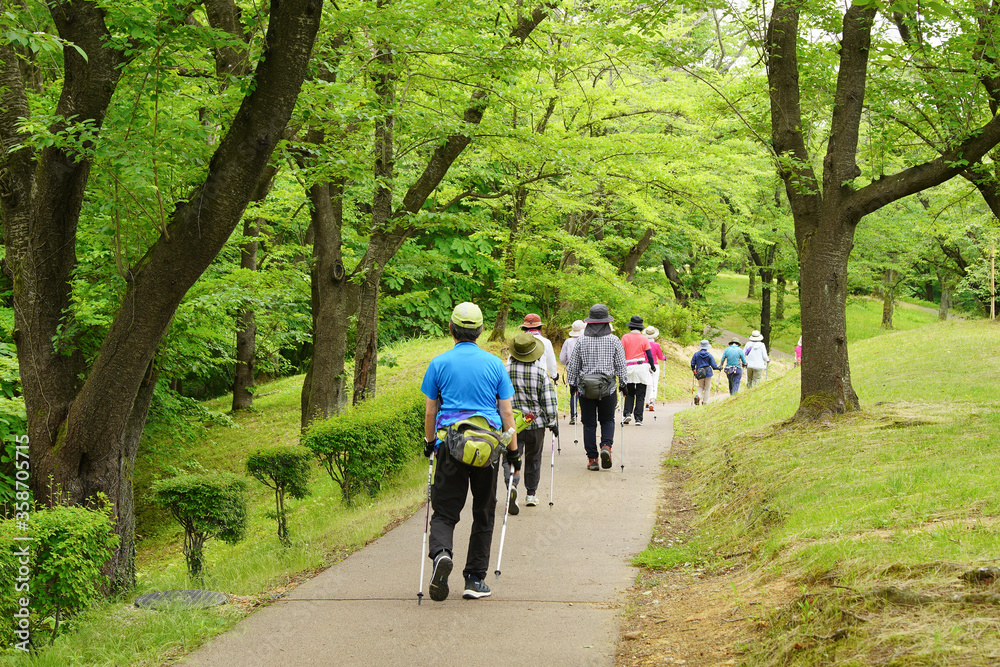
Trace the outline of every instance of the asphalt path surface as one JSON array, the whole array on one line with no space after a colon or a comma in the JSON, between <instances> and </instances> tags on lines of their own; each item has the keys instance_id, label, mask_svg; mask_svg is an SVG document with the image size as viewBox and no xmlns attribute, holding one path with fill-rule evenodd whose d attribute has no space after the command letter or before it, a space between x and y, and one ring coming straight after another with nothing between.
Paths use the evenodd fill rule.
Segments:
<instances>
[{"instance_id":1,"label":"asphalt path surface","mask_svg":"<svg viewBox=\"0 0 1000 667\"><path fill-rule=\"evenodd\" d=\"M642 426L617 424L612 469L587 471L581 427L561 420L561 453L556 453L550 508L551 434L547 435L537 507L525 507L522 500L519 514L508 519L500 578L494 577L505 503L498 502L488 583L494 593L481 600L462 600L462 573L470 524L471 496L455 532L455 568L450 579L451 596L436 603L426 594L431 571L429 559L423 579L423 604L416 603L425 513L423 508L387 534L293 590L289 595L253 614L185 659L184 664L257 666L320 665L613 665L623 595L639 572L629 561L647 546L656 515L662 463L671 446L673 413L689 405L657 405L656 412L647 412Z\"/></svg>"}]
</instances>

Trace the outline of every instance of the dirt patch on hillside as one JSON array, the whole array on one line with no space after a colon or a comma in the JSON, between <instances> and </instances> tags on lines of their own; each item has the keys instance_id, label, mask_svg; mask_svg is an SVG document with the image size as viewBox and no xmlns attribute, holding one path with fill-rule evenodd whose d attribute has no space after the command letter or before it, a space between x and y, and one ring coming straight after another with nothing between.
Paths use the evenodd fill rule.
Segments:
<instances>
[{"instance_id":1,"label":"dirt patch on hillside","mask_svg":"<svg viewBox=\"0 0 1000 667\"><path fill-rule=\"evenodd\" d=\"M740 554L726 554L734 565L709 571L694 563L683 564L666 571L644 570L639 581L628 593L623 611L621 630L616 652L616 666L662 665L717 666L739 664L745 646L766 626L765 617L777 607L781 607L797 595L795 588L784 579L763 583L739 564ZM653 539L655 545L670 547L685 544L693 534L691 524L697 509L684 489L688 474L681 468L671 467L664 472L663 492ZM674 440L671 459L686 460L687 452L683 441Z\"/></svg>"}]
</instances>

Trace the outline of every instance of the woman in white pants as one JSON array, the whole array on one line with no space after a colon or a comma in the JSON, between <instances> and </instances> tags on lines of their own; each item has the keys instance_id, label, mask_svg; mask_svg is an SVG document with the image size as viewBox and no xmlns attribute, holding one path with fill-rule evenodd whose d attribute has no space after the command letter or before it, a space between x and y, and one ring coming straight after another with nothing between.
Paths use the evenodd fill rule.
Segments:
<instances>
[{"instance_id":1,"label":"woman in white pants","mask_svg":"<svg viewBox=\"0 0 1000 667\"><path fill-rule=\"evenodd\" d=\"M665 357L659 344L656 340L661 332L655 327L651 325L643 329L643 333L650 342L651 349L654 362L654 369L651 380L647 387L646 396L646 407L648 411L654 411L654 403L657 396L660 372L659 365L659 361L665 361Z\"/></svg>"}]
</instances>

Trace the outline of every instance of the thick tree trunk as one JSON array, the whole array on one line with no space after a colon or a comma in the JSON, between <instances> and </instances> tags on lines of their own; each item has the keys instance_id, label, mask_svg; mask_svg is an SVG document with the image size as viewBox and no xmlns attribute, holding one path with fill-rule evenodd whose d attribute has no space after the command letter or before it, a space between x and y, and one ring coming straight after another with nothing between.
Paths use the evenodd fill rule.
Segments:
<instances>
[{"instance_id":1,"label":"thick tree trunk","mask_svg":"<svg viewBox=\"0 0 1000 667\"><path fill-rule=\"evenodd\" d=\"M860 403L851 383L846 332L847 262L853 243L855 225L834 219L826 220L809 235L808 242L800 243L802 260L801 277L802 358L801 401L796 418L815 419L825 414L840 413L859 409Z\"/></svg>"},{"instance_id":2,"label":"thick tree trunk","mask_svg":"<svg viewBox=\"0 0 1000 667\"><path fill-rule=\"evenodd\" d=\"M623 270L627 282L633 282L638 263L645 252L651 244L655 231L652 227L649 227L639 241L629 249L626 255Z\"/></svg>"},{"instance_id":3,"label":"thick tree trunk","mask_svg":"<svg viewBox=\"0 0 1000 667\"><path fill-rule=\"evenodd\" d=\"M122 437L121 464L123 468L121 483L115 503L115 514L122 523L116 526L116 530L122 538L124 548L115 551L103 570L109 577L111 592L119 593L131 589L136 584L135 557L135 519L133 483L134 463L148 415L158 376L155 364L151 363L146 375L141 383Z\"/></svg>"},{"instance_id":4,"label":"thick tree trunk","mask_svg":"<svg viewBox=\"0 0 1000 667\"><path fill-rule=\"evenodd\" d=\"M334 182L316 184L309 189L309 197L312 204L312 227L314 231L313 264L311 272L313 336L313 354L303 386L301 424L305 429L311 421L325 419L338 413L347 403L345 360L347 350L349 318L357 309L357 288L348 279L342 256L342 215L344 178Z\"/></svg>"},{"instance_id":5,"label":"thick tree trunk","mask_svg":"<svg viewBox=\"0 0 1000 667\"><path fill-rule=\"evenodd\" d=\"M264 49L255 74L255 82L209 165L205 182L194 190L188 202L178 202L160 237L140 260L126 271L127 288L95 362L81 387L82 368L73 356L60 355L52 346L53 337L64 323L70 276L74 264L76 227L90 169L85 157L50 148L42 151L31 173L11 173L19 155L3 157L6 176L15 182L8 190L19 199L2 199L5 233L13 258L18 347L31 442L32 489L39 506L59 501L77 504L92 502L100 492L111 500L121 544L113 558L111 573L115 587L128 586L134 577L134 523L131 482L137 439L148 408L148 367L181 299L220 251L239 220L289 118L303 78L322 12L322 0L286 0L272 5ZM63 38L87 52L86 60L72 47L65 48L65 87L56 116L92 120L99 129L124 60L104 26L102 11L90 2L54 3L51 12ZM19 105L19 88L6 81L0 90L8 113ZM0 117L0 136L7 147L18 137L15 129ZM18 198L30 192L30 201ZM31 213L23 217L26 203Z\"/></svg>"}]
</instances>

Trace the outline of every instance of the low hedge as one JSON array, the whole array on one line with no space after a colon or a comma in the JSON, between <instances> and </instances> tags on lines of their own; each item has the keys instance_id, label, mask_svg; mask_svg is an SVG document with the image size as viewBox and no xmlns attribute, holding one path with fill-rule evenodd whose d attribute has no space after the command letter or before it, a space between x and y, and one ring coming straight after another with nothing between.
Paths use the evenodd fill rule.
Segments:
<instances>
[{"instance_id":1,"label":"low hedge","mask_svg":"<svg viewBox=\"0 0 1000 667\"><path fill-rule=\"evenodd\" d=\"M417 453L422 451L425 397L417 390L379 394L356 407L349 407L342 413L326 420L314 422L303 435L302 444L316 455L321 465L340 487L344 501L350 505L362 491L375 496L385 482L396 473Z\"/></svg>"},{"instance_id":2,"label":"low hedge","mask_svg":"<svg viewBox=\"0 0 1000 667\"><path fill-rule=\"evenodd\" d=\"M0 520L0 580L4 584L0 594L0 614L4 620L0 627L0 641L5 649L22 644L30 633L31 644L35 646L57 635L61 621L85 608L100 596L108 581L101 569L119 543L119 537L115 533L109 505L99 509L59 506L33 512L25 528L13 520ZM27 621L28 629L20 616L20 599L29 600L30 617ZM25 536L31 541L21 541Z\"/></svg>"}]
</instances>

